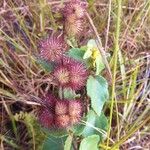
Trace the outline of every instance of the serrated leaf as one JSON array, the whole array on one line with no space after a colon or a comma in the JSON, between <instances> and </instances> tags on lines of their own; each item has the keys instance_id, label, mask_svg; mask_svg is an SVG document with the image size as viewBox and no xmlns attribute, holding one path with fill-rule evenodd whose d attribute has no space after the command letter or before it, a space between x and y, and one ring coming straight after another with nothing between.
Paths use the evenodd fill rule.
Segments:
<instances>
[{"instance_id":1,"label":"serrated leaf","mask_svg":"<svg viewBox=\"0 0 150 150\"><path fill-rule=\"evenodd\" d=\"M100 116L102 109L104 104L108 98L108 86L107 82L103 77L99 76L94 76L96 77L90 76L89 75L89 79L88 77L86 88L87 86L87 93L88 95L91 99L91 105L95 112Z\"/></svg>"},{"instance_id":2,"label":"serrated leaf","mask_svg":"<svg viewBox=\"0 0 150 150\"><path fill-rule=\"evenodd\" d=\"M46 140L44 142L42 150L60 150L64 149L64 145L66 140L66 137L61 138L57 138L50 136L48 136Z\"/></svg>"},{"instance_id":3,"label":"serrated leaf","mask_svg":"<svg viewBox=\"0 0 150 150\"><path fill-rule=\"evenodd\" d=\"M93 136L89 136L83 139L81 142L79 150L98 150L99 136L97 135L91 135Z\"/></svg>"},{"instance_id":4,"label":"serrated leaf","mask_svg":"<svg viewBox=\"0 0 150 150\"><path fill-rule=\"evenodd\" d=\"M82 50L78 48L73 48L71 49L67 52L69 56L77 60L82 61L83 61L83 58L85 51Z\"/></svg>"},{"instance_id":5,"label":"serrated leaf","mask_svg":"<svg viewBox=\"0 0 150 150\"><path fill-rule=\"evenodd\" d=\"M64 149L65 150L71 150L73 137L71 134L70 136L68 136L65 142Z\"/></svg>"},{"instance_id":6,"label":"serrated leaf","mask_svg":"<svg viewBox=\"0 0 150 150\"><path fill-rule=\"evenodd\" d=\"M103 138L104 137L106 136L105 132L107 131L108 127L108 121L105 115L104 116L104 112L103 114L102 112L100 117L92 110L91 109L88 113L87 117L86 126L83 131L82 134L82 136L86 137L91 135L96 134L100 136L101 142Z\"/></svg>"}]
</instances>

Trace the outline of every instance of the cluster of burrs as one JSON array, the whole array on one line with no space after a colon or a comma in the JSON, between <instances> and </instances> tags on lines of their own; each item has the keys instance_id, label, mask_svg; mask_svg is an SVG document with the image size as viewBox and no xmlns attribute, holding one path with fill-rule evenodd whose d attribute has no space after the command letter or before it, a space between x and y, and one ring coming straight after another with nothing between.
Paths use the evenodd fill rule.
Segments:
<instances>
[{"instance_id":1,"label":"cluster of burrs","mask_svg":"<svg viewBox=\"0 0 150 150\"><path fill-rule=\"evenodd\" d=\"M74 91L79 90L83 87L84 87L89 74L85 64L72 58L65 55L66 50L67 51L68 47L65 41L65 36L69 36L67 37L74 36L74 37L80 34L82 30L82 21L84 17L87 5L85 5L85 3L78 0L72 0L70 1L65 3L65 5L63 9L64 23L64 29L63 34L59 35L59 36L55 34L47 38L40 41L40 45L39 48L40 52L40 56L45 60L51 62L53 62L54 66L54 68L51 74L53 78L57 84L58 89L66 89L64 88L70 89ZM40 110L39 113L39 120L41 124L42 125L46 128L66 128L78 123L81 119L83 112L83 105L81 99L75 99L69 100L62 98L57 98L51 94L48 94L47 96L42 99L44 104Z\"/></svg>"},{"instance_id":2,"label":"cluster of burrs","mask_svg":"<svg viewBox=\"0 0 150 150\"><path fill-rule=\"evenodd\" d=\"M84 24L83 26L86 11L87 5L87 3L79 0L73 0L67 3L66 4L63 10L64 17L65 23L64 22L64 27L66 34L70 37L74 37L80 35L81 35L81 34L83 30L83 28Z\"/></svg>"},{"instance_id":3,"label":"cluster of burrs","mask_svg":"<svg viewBox=\"0 0 150 150\"><path fill-rule=\"evenodd\" d=\"M48 94L43 100L45 105L46 106L42 108L39 113L39 120L41 124L45 127L50 129L53 128L66 128L78 123L80 120L83 112L83 108L82 105L81 100L70 100L62 99L64 100L54 97L55 96Z\"/></svg>"}]
</instances>

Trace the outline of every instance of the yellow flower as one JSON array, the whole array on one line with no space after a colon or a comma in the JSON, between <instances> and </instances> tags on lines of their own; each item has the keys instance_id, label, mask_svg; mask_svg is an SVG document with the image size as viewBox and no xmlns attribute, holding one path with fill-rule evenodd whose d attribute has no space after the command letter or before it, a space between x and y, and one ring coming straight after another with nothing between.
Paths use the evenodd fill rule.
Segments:
<instances>
[{"instance_id":1,"label":"yellow flower","mask_svg":"<svg viewBox=\"0 0 150 150\"><path fill-rule=\"evenodd\" d=\"M95 59L96 59L97 56L100 55L100 54L97 48L93 48L92 51L92 58Z\"/></svg>"},{"instance_id":2,"label":"yellow flower","mask_svg":"<svg viewBox=\"0 0 150 150\"><path fill-rule=\"evenodd\" d=\"M84 55L83 58L84 59L86 59L91 58L92 60L92 64L93 66L96 70L96 75L98 75L104 68L105 67L103 63L101 55L99 51L95 40L92 39L88 41L87 46L87 50Z\"/></svg>"}]
</instances>

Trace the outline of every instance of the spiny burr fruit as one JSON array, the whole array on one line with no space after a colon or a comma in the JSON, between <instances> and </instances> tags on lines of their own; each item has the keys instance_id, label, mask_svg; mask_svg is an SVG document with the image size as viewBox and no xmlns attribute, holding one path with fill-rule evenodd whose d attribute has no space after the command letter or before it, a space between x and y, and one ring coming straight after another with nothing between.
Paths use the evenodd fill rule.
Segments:
<instances>
[{"instance_id":1,"label":"spiny burr fruit","mask_svg":"<svg viewBox=\"0 0 150 150\"><path fill-rule=\"evenodd\" d=\"M43 127L51 129L52 128L60 128L62 129L67 128L80 122L83 113L83 109L81 100L68 100L62 99L64 100L57 99L55 106L53 106L54 111L53 111L46 107L42 107L38 114L39 121Z\"/></svg>"},{"instance_id":2,"label":"spiny burr fruit","mask_svg":"<svg viewBox=\"0 0 150 150\"><path fill-rule=\"evenodd\" d=\"M71 82L69 83L71 83L70 86L73 90L77 90L84 86L88 77L88 72L84 64L80 62L77 62L73 64L70 69Z\"/></svg>"},{"instance_id":3,"label":"spiny burr fruit","mask_svg":"<svg viewBox=\"0 0 150 150\"><path fill-rule=\"evenodd\" d=\"M67 114L68 110L68 102L65 100L58 100L55 105L55 114L58 115L63 115Z\"/></svg>"},{"instance_id":4,"label":"spiny burr fruit","mask_svg":"<svg viewBox=\"0 0 150 150\"><path fill-rule=\"evenodd\" d=\"M67 37L75 37L80 35L82 30L83 30L83 22L87 6L87 3L79 0L70 0L70 1L66 3L64 8L63 11L64 18L65 22L64 25L64 29L65 33L69 36Z\"/></svg>"},{"instance_id":5,"label":"spiny burr fruit","mask_svg":"<svg viewBox=\"0 0 150 150\"><path fill-rule=\"evenodd\" d=\"M56 100L55 96L51 94L47 94L43 99L42 97L42 100L44 104L45 105L50 108L53 108L55 106Z\"/></svg>"},{"instance_id":6,"label":"spiny burr fruit","mask_svg":"<svg viewBox=\"0 0 150 150\"><path fill-rule=\"evenodd\" d=\"M55 118L55 126L59 128L67 128L70 124L70 119L69 115L56 115Z\"/></svg>"},{"instance_id":7,"label":"spiny burr fruit","mask_svg":"<svg viewBox=\"0 0 150 150\"><path fill-rule=\"evenodd\" d=\"M70 123L71 125L75 125L75 124L79 123L80 119L81 119L81 115L78 115L74 116L70 116Z\"/></svg>"},{"instance_id":8,"label":"spiny burr fruit","mask_svg":"<svg viewBox=\"0 0 150 150\"><path fill-rule=\"evenodd\" d=\"M67 15L74 14L75 14L77 19L80 19L84 17L87 6L87 3L80 0L70 0L70 1L66 3L64 8L63 11L64 17L66 18L69 16Z\"/></svg>"},{"instance_id":9,"label":"spiny burr fruit","mask_svg":"<svg viewBox=\"0 0 150 150\"><path fill-rule=\"evenodd\" d=\"M78 100L70 100L69 103L68 107L69 115L72 116L77 116L78 117L82 115L82 105L80 101Z\"/></svg>"},{"instance_id":10,"label":"spiny burr fruit","mask_svg":"<svg viewBox=\"0 0 150 150\"><path fill-rule=\"evenodd\" d=\"M69 103L68 108L70 119L70 123L71 125L75 125L75 124L79 123L80 120L82 115L83 109L82 104L80 100L70 100Z\"/></svg>"},{"instance_id":11,"label":"spiny burr fruit","mask_svg":"<svg viewBox=\"0 0 150 150\"><path fill-rule=\"evenodd\" d=\"M64 30L65 28L65 33L70 37L77 36L83 31L83 27L82 20L77 20L75 15L73 14L71 15L67 15L69 16L65 19Z\"/></svg>"},{"instance_id":12,"label":"spiny burr fruit","mask_svg":"<svg viewBox=\"0 0 150 150\"><path fill-rule=\"evenodd\" d=\"M60 85L61 86L62 86L66 87L68 84L70 80L70 73L68 68L69 67L65 65L61 65L57 67L54 71L53 75L55 79Z\"/></svg>"},{"instance_id":13,"label":"spiny burr fruit","mask_svg":"<svg viewBox=\"0 0 150 150\"><path fill-rule=\"evenodd\" d=\"M41 41L40 42L39 46L40 52L40 56L44 59L48 61L56 61L61 58L63 54L66 50L66 44L65 44L63 36L59 36L53 35Z\"/></svg>"},{"instance_id":14,"label":"spiny burr fruit","mask_svg":"<svg viewBox=\"0 0 150 150\"><path fill-rule=\"evenodd\" d=\"M50 128L53 127L54 123L54 116L53 115L48 109L44 108L39 112L39 115L38 116L40 124L44 127L46 128Z\"/></svg>"},{"instance_id":15,"label":"spiny burr fruit","mask_svg":"<svg viewBox=\"0 0 150 150\"><path fill-rule=\"evenodd\" d=\"M82 88L85 84L88 77L88 73L89 75L87 68L86 70L86 66L83 63L73 59L74 58L70 58L64 57L63 62L63 66L62 63L57 64L56 69L54 69L54 74L53 72L54 77L58 82L59 85L64 87L65 88L70 88L74 90L78 90Z\"/></svg>"},{"instance_id":16,"label":"spiny burr fruit","mask_svg":"<svg viewBox=\"0 0 150 150\"><path fill-rule=\"evenodd\" d=\"M65 55L62 57L62 61L63 65L68 65L69 66L74 64L75 62L76 64L76 60L72 58Z\"/></svg>"}]
</instances>

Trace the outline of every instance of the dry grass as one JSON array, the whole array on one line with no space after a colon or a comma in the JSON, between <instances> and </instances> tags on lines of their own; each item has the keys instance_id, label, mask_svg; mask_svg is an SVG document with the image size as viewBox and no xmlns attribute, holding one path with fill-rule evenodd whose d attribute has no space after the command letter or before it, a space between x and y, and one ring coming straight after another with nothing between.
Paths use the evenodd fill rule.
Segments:
<instances>
[{"instance_id":1,"label":"dry grass","mask_svg":"<svg viewBox=\"0 0 150 150\"><path fill-rule=\"evenodd\" d=\"M99 37L100 49L103 49L111 54L110 62L107 66L109 73L104 73L105 77L110 81L110 102L104 107L110 111L106 113L110 120L110 127L108 133L108 139L104 143L100 144L100 148L114 150L118 148L125 150L130 149L150 149L150 115L150 57L150 1L138 0L123 0L120 4L115 1L111 0L108 1L104 0L99 1L95 0L95 2L90 1L88 12L92 21L92 26L90 26L91 22L87 23L86 29L87 31L80 42L85 43L88 38ZM62 19L61 14L58 10L62 7L61 1L31 0L1 0L0 3L0 124L0 136L1 140L0 149L9 149L22 147L24 149L27 145L32 147L26 149L39 149L36 144L40 137L36 132L33 123L32 125L28 119L20 119L17 122L14 116L21 111L32 114L37 110L37 105L40 105L40 98L49 91L55 91L55 87L51 87L52 81L50 77L37 62L38 52L38 40L49 33L62 29ZM110 80L110 74L112 74L112 80ZM117 14L119 7L121 10ZM114 141L109 141L110 138Z\"/></svg>"}]
</instances>

